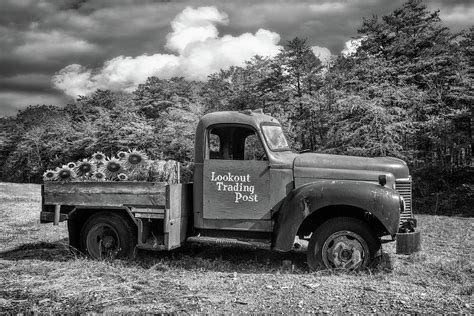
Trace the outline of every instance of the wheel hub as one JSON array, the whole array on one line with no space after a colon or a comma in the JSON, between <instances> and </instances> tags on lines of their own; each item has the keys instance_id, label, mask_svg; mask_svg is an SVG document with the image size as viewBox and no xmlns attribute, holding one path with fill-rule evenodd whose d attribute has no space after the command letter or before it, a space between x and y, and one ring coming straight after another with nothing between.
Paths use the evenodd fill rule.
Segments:
<instances>
[{"instance_id":1,"label":"wheel hub","mask_svg":"<svg viewBox=\"0 0 474 316\"><path fill-rule=\"evenodd\" d=\"M115 242L114 238L111 236L103 236L102 241L102 246L105 248L112 248L114 246Z\"/></svg>"},{"instance_id":2,"label":"wheel hub","mask_svg":"<svg viewBox=\"0 0 474 316\"><path fill-rule=\"evenodd\" d=\"M353 253L352 251L347 249L343 249L340 254L340 259L344 261L349 261L352 257L352 253Z\"/></svg>"},{"instance_id":3,"label":"wheel hub","mask_svg":"<svg viewBox=\"0 0 474 316\"><path fill-rule=\"evenodd\" d=\"M323 261L328 268L340 268L352 270L356 269L362 265L368 250L364 249L364 245L358 240L359 236L349 231L338 232L329 237L323 245Z\"/></svg>"},{"instance_id":4,"label":"wheel hub","mask_svg":"<svg viewBox=\"0 0 474 316\"><path fill-rule=\"evenodd\" d=\"M90 254L94 257L99 259L106 258L113 258L118 253L119 249L119 239L117 232L111 227L107 225L97 225L90 230L87 236L87 248Z\"/></svg>"}]
</instances>

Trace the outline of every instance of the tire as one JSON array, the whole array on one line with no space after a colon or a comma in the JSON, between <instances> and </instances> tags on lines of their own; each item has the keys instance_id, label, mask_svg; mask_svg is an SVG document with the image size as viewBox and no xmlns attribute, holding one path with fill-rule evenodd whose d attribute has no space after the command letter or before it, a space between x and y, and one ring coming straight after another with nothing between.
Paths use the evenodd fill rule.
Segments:
<instances>
[{"instance_id":1,"label":"tire","mask_svg":"<svg viewBox=\"0 0 474 316\"><path fill-rule=\"evenodd\" d=\"M374 233L368 224L358 219L347 217L338 217L328 220L321 225L313 232L309 242L307 252L307 262L311 270L322 269L339 269L355 271L367 268L371 263L375 262L376 257L380 254L381 245L380 240Z\"/></svg>"},{"instance_id":2,"label":"tire","mask_svg":"<svg viewBox=\"0 0 474 316\"><path fill-rule=\"evenodd\" d=\"M136 229L131 222L119 214L112 212L100 212L91 216L86 222L82 228L80 238L81 248L86 254L95 259L133 258L135 247L137 243L137 238Z\"/></svg>"}]
</instances>

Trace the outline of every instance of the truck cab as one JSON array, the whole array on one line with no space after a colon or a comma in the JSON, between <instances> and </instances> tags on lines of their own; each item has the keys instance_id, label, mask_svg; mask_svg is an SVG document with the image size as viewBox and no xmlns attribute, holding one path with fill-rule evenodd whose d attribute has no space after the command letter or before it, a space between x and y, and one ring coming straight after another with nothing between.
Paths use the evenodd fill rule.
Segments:
<instances>
[{"instance_id":1,"label":"truck cab","mask_svg":"<svg viewBox=\"0 0 474 316\"><path fill-rule=\"evenodd\" d=\"M264 235L272 232L274 225L274 213L281 202L293 188L293 161L297 155L291 151L279 123L273 118L262 113L250 111L246 112L216 112L204 116L199 123L196 132L194 183L194 227L204 234L208 230L226 230L235 232L242 231L250 231Z\"/></svg>"},{"instance_id":2,"label":"truck cab","mask_svg":"<svg viewBox=\"0 0 474 316\"><path fill-rule=\"evenodd\" d=\"M110 228L111 222L104 219L119 214L125 218L120 229L111 227L108 241L114 245L122 243L129 252L136 247L158 250L167 250L180 246L188 238L196 236L214 238L268 241L274 251L288 251L293 248L295 237L308 240L308 263L311 269L326 268L360 269L366 267L380 255L382 236L394 241L401 222L411 220L411 179L405 162L395 158L369 158L311 153L298 154L292 151L278 121L260 110L248 111L238 112L216 112L203 115L196 129L194 179L193 184L177 185L141 185L140 193L149 195L130 194L130 199L109 195L115 192L129 193L138 192L138 183L112 183L116 188L99 189L97 184L67 184L70 195L58 197L57 191L65 190L61 184L44 184L42 222L52 221L53 204L56 218L59 214L69 221L70 238L84 252L91 254L90 248L102 249L105 238L98 233L89 234L95 217ZM155 241L156 248L147 243L148 238L161 234L168 237L161 243ZM84 191L102 193L100 199L93 198ZM126 232L126 237L119 236L121 231ZM162 193L154 192L159 187Z\"/></svg>"}]
</instances>

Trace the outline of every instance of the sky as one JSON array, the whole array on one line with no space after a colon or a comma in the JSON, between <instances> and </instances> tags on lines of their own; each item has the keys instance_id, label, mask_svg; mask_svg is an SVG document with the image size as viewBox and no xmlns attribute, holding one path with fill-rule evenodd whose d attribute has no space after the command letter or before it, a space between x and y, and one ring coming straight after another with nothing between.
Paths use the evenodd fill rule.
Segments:
<instances>
[{"instance_id":1,"label":"sky","mask_svg":"<svg viewBox=\"0 0 474 316\"><path fill-rule=\"evenodd\" d=\"M30 105L41 104L64 105L74 102L78 95L87 95L99 88L131 92L150 75L165 79L180 75L187 79L205 81L208 75L231 65L242 65L254 55L274 56L285 43L295 37L305 38L317 56L323 60L351 49L351 40L355 37L364 17L387 15L403 4L403 0L280 0L255 1L251 0L179 0L175 1L137 0L0 0L0 116L11 116ZM442 21L454 32L469 28L474 20L474 0L424 0L430 11L439 9Z\"/></svg>"}]
</instances>

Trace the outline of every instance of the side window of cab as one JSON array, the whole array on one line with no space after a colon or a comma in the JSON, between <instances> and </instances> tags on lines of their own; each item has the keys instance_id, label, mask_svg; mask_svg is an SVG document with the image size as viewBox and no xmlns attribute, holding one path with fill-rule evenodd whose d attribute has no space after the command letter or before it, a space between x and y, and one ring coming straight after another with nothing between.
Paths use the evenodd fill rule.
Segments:
<instances>
[{"instance_id":1,"label":"side window of cab","mask_svg":"<svg viewBox=\"0 0 474 316\"><path fill-rule=\"evenodd\" d=\"M217 126L209 128L208 137L208 158L212 160L268 160L259 136L253 128L244 126L235 126L227 125L225 126Z\"/></svg>"}]
</instances>

